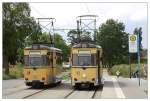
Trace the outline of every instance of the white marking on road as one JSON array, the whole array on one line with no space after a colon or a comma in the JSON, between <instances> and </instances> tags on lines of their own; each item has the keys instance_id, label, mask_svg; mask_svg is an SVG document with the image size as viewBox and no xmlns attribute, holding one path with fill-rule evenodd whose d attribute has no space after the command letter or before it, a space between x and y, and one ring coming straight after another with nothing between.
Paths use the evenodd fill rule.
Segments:
<instances>
[{"instance_id":1,"label":"white marking on road","mask_svg":"<svg viewBox=\"0 0 150 101\"><path fill-rule=\"evenodd\" d=\"M120 87L116 79L114 78L112 78L114 85L114 89L115 87L116 94L118 98L125 98L125 96Z\"/></svg>"}]
</instances>

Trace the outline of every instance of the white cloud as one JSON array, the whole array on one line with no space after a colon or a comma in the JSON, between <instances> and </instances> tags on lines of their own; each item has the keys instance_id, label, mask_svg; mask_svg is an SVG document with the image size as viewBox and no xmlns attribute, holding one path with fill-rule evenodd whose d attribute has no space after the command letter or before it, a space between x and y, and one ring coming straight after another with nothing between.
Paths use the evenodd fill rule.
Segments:
<instances>
[{"instance_id":1,"label":"white cloud","mask_svg":"<svg viewBox=\"0 0 150 101\"><path fill-rule=\"evenodd\" d=\"M120 19L126 19L136 21L142 20L146 18L147 17L146 12L147 14L146 6L147 8L146 4L140 3L30 3L32 10L31 15L35 17L55 17L57 20L58 24L65 25L69 23L75 24L74 23L75 21L77 16L85 14L94 14L99 15L100 21L100 22L104 22L105 20L109 18Z\"/></svg>"},{"instance_id":2,"label":"white cloud","mask_svg":"<svg viewBox=\"0 0 150 101\"><path fill-rule=\"evenodd\" d=\"M145 3L30 3L31 9L31 16L34 16L35 18L40 17L52 17L56 18L56 21L55 26L58 28L76 28L76 17L81 15L88 14L92 14L99 15L99 19L97 23L98 26L103 23L109 18L117 19L120 21L124 22L127 27L128 27L128 24L134 23L132 27L137 27L136 22L142 22L143 20L146 21L147 19L147 4ZM128 32L132 32L132 29L128 28L125 29L128 29ZM142 23L138 23L138 26L142 26L144 24ZM147 30L148 29L144 27L143 29ZM66 35L67 34L63 35L66 39ZM143 40L148 40L145 38L143 38ZM147 24L145 23L144 23L145 25ZM65 33L63 32L62 32L63 34Z\"/></svg>"},{"instance_id":3,"label":"white cloud","mask_svg":"<svg viewBox=\"0 0 150 101\"><path fill-rule=\"evenodd\" d=\"M130 20L135 21L139 21L143 20L147 18L147 13L145 11L141 10L139 11L137 11L133 13L130 17Z\"/></svg>"}]
</instances>

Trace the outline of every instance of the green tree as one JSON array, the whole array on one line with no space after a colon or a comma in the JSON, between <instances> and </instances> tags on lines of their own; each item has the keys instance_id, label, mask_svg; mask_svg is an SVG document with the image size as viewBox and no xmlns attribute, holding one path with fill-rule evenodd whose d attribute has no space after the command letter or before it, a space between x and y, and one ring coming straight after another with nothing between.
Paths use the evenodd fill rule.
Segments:
<instances>
[{"instance_id":1,"label":"green tree","mask_svg":"<svg viewBox=\"0 0 150 101\"><path fill-rule=\"evenodd\" d=\"M90 32L83 30L85 31L79 32L75 30L70 30L67 35L68 37L69 42L70 40L71 45L77 44L78 42L83 41L81 42L86 41L88 41L86 42L92 41L91 34Z\"/></svg>"},{"instance_id":2,"label":"green tree","mask_svg":"<svg viewBox=\"0 0 150 101\"><path fill-rule=\"evenodd\" d=\"M69 61L70 52L70 48L66 43L64 39L63 39L61 35L57 34L55 34L55 39L54 37L55 42L55 46L60 49L62 50L63 54L63 60L65 61Z\"/></svg>"},{"instance_id":3,"label":"green tree","mask_svg":"<svg viewBox=\"0 0 150 101\"><path fill-rule=\"evenodd\" d=\"M46 44L46 42L50 43L50 38L48 34L49 33L44 32L44 34L43 32L39 39L40 42L45 42Z\"/></svg>"},{"instance_id":4,"label":"green tree","mask_svg":"<svg viewBox=\"0 0 150 101\"><path fill-rule=\"evenodd\" d=\"M67 34L69 42L70 40L71 45L72 45L76 44L79 40L78 35L79 35L77 31L75 30L70 30Z\"/></svg>"},{"instance_id":5,"label":"green tree","mask_svg":"<svg viewBox=\"0 0 150 101\"><path fill-rule=\"evenodd\" d=\"M91 33L87 31L82 31L81 35L80 36L80 40L83 41L89 42L93 40L92 39L90 35L91 35Z\"/></svg>"},{"instance_id":6,"label":"green tree","mask_svg":"<svg viewBox=\"0 0 150 101\"><path fill-rule=\"evenodd\" d=\"M9 68L8 63L17 59L17 56L22 48L25 46L25 40L26 36L28 36L33 33L34 30L35 32L35 28L32 26L36 25L36 23L34 19L30 17L30 11L29 4L27 3L3 3L3 66L5 69L5 73L8 74L9 74Z\"/></svg>"},{"instance_id":7,"label":"green tree","mask_svg":"<svg viewBox=\"0 0 150 101\"><path fill-rule=\"evenodd\" d=\"M101 47L102 45L103 51L104 61L104 65L106 65L110 67L111 67L115 64L117 64L127 61L128 47L128 34L123 30L125 30L125 26L121 21L120 23L117 19L116 21L112 19L109 19L99 27L99 31L97 35L97 42Z\"/></svg>"},{"instance_id":8,"label":"green tree","mask_svg":"<svg viewBox=\"0 0 150 101\"><path fill-rule=\"evenodd\" d=\"M32 23L31 27L30 31L31 29L31 32L29 36L26 37L30 38L31 42L31 43L38 42L40 37L42 34L40 25L36 23L37 22L33 19L35 18L32 18L31 23Z\"/></svg>"},{"instance_id":9,"label":"green tree","mask_svg":"<svg viewBox=\"0 0 150 101\"><path fill-rule=\"evenodd\" d=\"M55 47L56 47L62 50L64 57L63 55L63 60L66 61L68 61L68 58L70 54L70 48L66 43L64 39L63 40L62 36L57 33L55 33L54 37L54 41ZM44 43L50 43L50 38L48 33L45 32L41 34L39 40L37 41ZM51 37L53 37L52 35Z\"/></svg>"},{"instance_id":10,"label":"green tree","mask_svg":"<svg viewBox=\"0 0 150 101\"><path fill-rule=\"evenodd\" d=\"M143 47L142 49L142 42L141 44L142 40L142 27L138 28L135 28L133 33L136 35L139 35L139 41L140 39L139 43L140 47L140 51L142 51Z\"/></svg>"}]
</instances>

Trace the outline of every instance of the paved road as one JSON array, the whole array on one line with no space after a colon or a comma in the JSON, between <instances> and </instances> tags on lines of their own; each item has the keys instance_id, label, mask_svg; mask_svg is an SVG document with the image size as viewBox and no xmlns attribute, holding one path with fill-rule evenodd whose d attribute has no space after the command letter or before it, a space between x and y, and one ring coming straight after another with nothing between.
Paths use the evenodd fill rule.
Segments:
<instances>
[{"instance_id":1,"label":"paved road","mask_svg":"<svg viewBox=\"0 0 150 101\"><path fill-rule=\"evenodd\" d=\"M68 81L64 80L61 84L54 87L49 87L45 89L33 89L30 87L25 86L23 79L9 80L3 80L3 89L2 94L3 98L8 99L18 98L37 99L65 99L92 99L90 98L99 99L118 98L126 98L131 99L133 98L138 99L136 98L143 99L148 98L148 96L145 92L145 90L148 90L148 84L147 80L145 80L141 79L141 86L138 86L138 82L137 79L122 78L122 77L117 78L114 76L109 76L106 70L104 70L104 85L105 86L94 89L88 89L74 90L71 85L71 81L69 79Z\"/></svg>"},{"instance_id":2,"label":"paved road","mask_svg":"<svg viewBox=\"0 0 150 101\"><path fill-rule=\"evenodd\" d=\"M24 84L23 78L19 79L15 79L9 80L3 80L2 83L2 89L7 89L19 86Z\"/></svg>"},{"instance_id":3,"label":"paved road","mask_svg":"<svg viewBox=\"0 0 150 101\"><path fill-rule=\"evenodd\" d=\"M106 70L104 70L104 77L105 81L102 93L101 98L121 98L136 99L143 99L148 98L148 94L144 91L147 90L148 90L148 81L146 80L141 79L141 84L139 87L138 83L138 79L136 78L125 78L121 77L117 78L116 76L109 76Z\"/></svg>"},{"instance_id":4,"label":"paved road","mask_svg":"<svg viewBox=\"0 0 150 101\"><path fill-rule=\"evenodd\" d=\"M146 80L141 79L141 84L139 87L138 83L138 79L136 78L137 79L133 78L135 79L123 78L119 78L118 81L121 88L123 92L127 99L128 98L135 98L139 99L148 98L148 96L145 91L148 91L148 85L147 87L148 83Z\"/></svg>"}]
</instances>

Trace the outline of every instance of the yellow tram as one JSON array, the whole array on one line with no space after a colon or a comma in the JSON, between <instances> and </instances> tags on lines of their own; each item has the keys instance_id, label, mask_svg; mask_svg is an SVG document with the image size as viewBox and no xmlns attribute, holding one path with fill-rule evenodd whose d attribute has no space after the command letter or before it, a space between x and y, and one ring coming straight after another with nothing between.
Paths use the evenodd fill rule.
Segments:
<instances>
[{"instance_id":1,"label":"yellow tram","mask_svg":"<svg viewBox=\"0 0 150 101\"><path fill-rule=\"evenodd\" d=\"M34 44L30 47L26 47L24 50L24 60L25 64L24 71L24 79L27 86L39 87L43 85L47 85L56 83L60 83L61 81L60 75L58 74L61 74L62 58L62 51L60 49L53 47L51 47L47 44L41 44L35 43L37 44Z\"/></svg>"},{"instance_id":2,"label":"yellow tram","mask_svg":"<svg viewBox=\"0 0 150 101\"><path fill-rule=\"evenodd\" d=\"M72 86L77 87L79 87L83 85L93 86L97 86L101 84L102 74L102 48L100 46L88 43L80 43L78 44L73 46L71 52L71 80Z\"/></svg>"}]
</instances>

